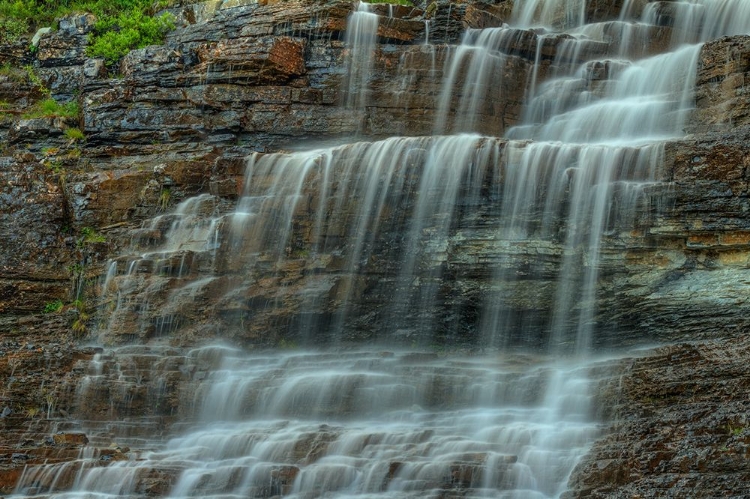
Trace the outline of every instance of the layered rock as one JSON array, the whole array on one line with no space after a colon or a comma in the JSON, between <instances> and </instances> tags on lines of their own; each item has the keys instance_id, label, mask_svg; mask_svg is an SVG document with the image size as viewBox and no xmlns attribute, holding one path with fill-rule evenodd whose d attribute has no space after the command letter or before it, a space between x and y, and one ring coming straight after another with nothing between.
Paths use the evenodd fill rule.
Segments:
<instances>
[{"instance_id":1,"label":"layered rock","mask_svg":"<svg viewBox=\"0 0 750 499\"><path fill-rule=\"evenodd\" d=\"M747 415L749 407L746 395L750 381L745 368L749 345L745 336L731 339L706 343L700 342L663 347L642 358L635 358L623 364L621 376L603 385L600 393L607 394L601 402L612 411L608 418L613 421L608 435L596 443L592 451L579 466L570 483L572 491L564 497L599 498L626 497L663 497L675 493L692 497L742 497L750 472L748 458L750 439Z\"/></svg>"},{"instance_id":2,"label":"layered rock","mask_svg":"<svg viewBox=\"0 0 750 499\"><path fill-rule=\"evenodd\" d=\"M72 330L84 307L72 302L87 294L89 312L101 304L102 317L108 316L108 302L100 303L95 277L105 274L104 262L131 244L144 253L163 243L169 225L139 230L142 221L171 211L177 202L199 193L215 195L216 216L230 212L243 184L244 158L249 151L273 152L305 141L433 134L445 62L463 29L499 26L510 18L510 3L439 5L434 9L394 9L394 17L381 18L377 53L365 110L341 107L347 50L342 40L351 6L347 1L326 2L224 2L222 9L205 3L174 11L181 27L169 35L166 45L133 51L114 69L84 55L92 17L80 16L61 21L60 30L42 38L34 57L20 44L2 52L2 59L18 66L31 62L55 99L79 101L82 115L75 118L24 118L21 114L44 96L33 79L22 73L0 76L0 97L14 104L3 111L0 126L8 146L0 164L0 314L0 332L16 343L4 349L7 375L14 355L26 359L26 342L42 346L87 334ZM747 174L750 157L746 82L750 49L747 37L729 37L708 43L702 50L696 93L696 108L687 130L695 135L668 143L659 183L650 187L651 205L642 205L636 230L607 234L603 247L596 321L600 329L599 346L741 336L750 313L746 290L750 257ZM393 224L366 264L350 273L342 259L343 241L323 256L306 253L319 206L302 203L293 220L298 231L281 266L269 256L259 258L247 276L235 276L251 262L220 261L218 279L187 290L196 294L175 306L145 314L139 309L108 332L107 341L154 340L194 345L216 336L246 345L269 345L287 341L338 341L343 338L304 338L299 332L311 323L330 324L341 310L344 290L356 298L345 340L360 341L377 336L389 319L381 308L399 292L397 265L405 224ZM623 424L573 480L581 495L634 494L682 483L721 495L746 478L744 404L727 394L723 411L708 381L700 386L681 386L692 369L708 364L701 376L732 380L740 394L746 387L738 372L745 350L731 353L731 341L682 358L674 355L693 347L676 347L650 361L637 360L626 374L619 416ZM492 228L500 198L485 187L481 204L462 205L463 216L449 235L435 240L422 277L430 280L439 269L434 308L424 311L439 324L433 338L450 345L480 343L478 309L494 279L490 268L505 265L524 271L530 256L540 261L543 272L518 281L511 306L543 321L554 292L551 282L561 259L562 246L537 242L511 247L496 242ZM608 82L626 25L613 21L623 2L588 2L588 19L606 22L601 28L609 42L592 42L575 54L562 51L570 36L520 30L495 78L503 92L482 105L477 131L497 136L517 122L535 61L539 83L562 67L595 58L581 84L595 92ZM139 286L159 284L154 303L166 304L172 291L209 275L204 255L183 250L154 271L149 268ZM35 387L55 377L40 374L16 384L0 403L46 408ZM17 412L5 444L34 432L32 448L41 448L52 426ZM672 36L668 2L662 2L660 26L651 26L649 46L627 48L640 55L662 53ZM413 334L422 317L411 315L387 338L407 344L428 339ZM16 474L26 459L6 447L2 464ZM721 472L739 478L722 489L719 475L706 474L710 460L721 464ZM618 438L643 441L643 456L612 443ZM86 136L85 144L72 142L63 131L79 126ZM55 299L66 305L60 314L44 315L40 312ZM240 295L227 295L243 278L254 282ZM669 412L667 402L683 407L698 404L694 412ZM88 241L86 228L98 231L107 241ZM645 2L632 2L630 18L638 18ZM355 207L344 202L340 219L354 215ZM457 481L472 482L463 468L456 468ZM154 494L170 480L153 477ZM192 264L189 277L177 270L184 260ZM23 365L23 371L42 370L36 360ZM147 389L139 387L134 395L143 406ZM329 228L329 237L345 235L341 226ZM678 368L678 375L659 367L669 361ZM52 457L46 450L33 455L38 461ZM662 379L676 388L664 396ZM635 383L646 376L651 380L645 389ZM106 413L104 405L92 405L92 412ZM448 126L458 104L454 94ZM61 360L60 373L73 369ZM657 423L658 436L645 432ZM413 212L413 198L402 208ZM303 309L314 301L315 314Z\"/></svg>"}]
</instances>

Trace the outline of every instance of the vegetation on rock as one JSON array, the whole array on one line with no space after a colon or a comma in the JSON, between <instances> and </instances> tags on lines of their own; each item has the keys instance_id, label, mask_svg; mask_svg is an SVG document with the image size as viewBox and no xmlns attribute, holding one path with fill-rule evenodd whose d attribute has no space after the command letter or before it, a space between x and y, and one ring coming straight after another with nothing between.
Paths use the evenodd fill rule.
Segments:
<instances>
[{"instance_id":1,"label":"vegetation on rock","mask_svg":"<svg viewBox=\"0 0 750 499\"><path fill-rule=\"evenodd\" d=\"M63 308L64 304L63 304L62 300L58 299L53 301L46 304L43 310L44 313L54 313L59 311Z\"/></svg>"},{"instance_id":2,"label":"vegetation on rock","mask_svg":"<svg viewBox=\"0 0 750 499\"><path fill-rule=\"evenodd\" d=\"M43 26L53 26L58 18L77 13L90 12L97 16L98 20L90 39L89 55L104 58L109 64L117 61L131 50L162 42L164 35L175 27L169 14L156 15L156 11L178 4L178 0L0 0L0 41L7 43L15 41L25 34Z\"/></svg>"},{"instance_id":3,"label":"vegetation on rock","mask_svg":"<svg viewBox=\"0 0 750 499\"><path fill-rule=\"evenodd\" d=\"M114 63L125 55L131 50L145 47L149 45L160 44L163 40L165 34L175 28L171 15L165 14L156 17L147 15L137 7L120 13L114 16L107 16L101 19L96 23L92 43L88 49L90 55L104 58L108 64Z\"/></svg>"},{"instance_id":4,"label":"vegetation on rock","mask_svg":"<svg viewBox=\"0 0 750 499\"><path fill-rule=\"evenodd\" d=\"M67 138L74 142L84 140L85 136L83 132L78 128L71 128L65 129L64 134Z\"/></svg>"},{"instance_id":5,"label":"vegetation on rock","mask_svg":"<svg viewBox=\"0 0 750 499\"><path fill-rule=\"evenodd\" d=\"M59 103L52 98L47 98L35 104L23 117L28 119L31 118L48 118L52 117L73 118L77 117L79 113L79 105L75 102L70 102L63 104Z\"/></svg>"},{"instance_id":6,"label":"vegetation on rock","mask_svg":"<svg viewBox=\"0 0 750 499\"><path fill-rule=\"evenodd\" d=\"M7 18L0 18L0 43L13 43L19 40L27 32L28 28L27 24L23 20Z\"/></svg>"},{"instance_id":7,"label":"vegetation on rock","mask_svg":"<svg viewBox=\"0 0 750 499\"><path fill-rule=\"evenodd\" d=\"M82 247L88 244L93 244L102 243L106 242L106 237L100 234L90 227L83 227L80 232L81 232L81 238L79 239L78 246Z\"/></svg>"}]
</instances>

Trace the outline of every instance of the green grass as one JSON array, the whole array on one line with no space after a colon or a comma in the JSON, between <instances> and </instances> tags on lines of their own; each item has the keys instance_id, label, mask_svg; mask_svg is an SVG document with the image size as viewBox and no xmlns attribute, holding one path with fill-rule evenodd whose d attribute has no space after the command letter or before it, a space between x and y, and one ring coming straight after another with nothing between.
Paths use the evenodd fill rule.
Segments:
<instances>
[{"instance_id":1,"label":"green grass","mask_svg":"<svg viewBox=\"0 0 750 499\"><path fill-rule=\"evenodd\" d=\"M26 119L41 118L59 117L68 118L76 118L79 114L79 105L75 102L69 102L64 104L60 104L52 98L48 98L38 102L28 111L22 117Z\"/></svg>"},{"instance_id":2,"label":"green grass","mask_svg":"<svg viewBox=\"0 0 750 499\"><path fill-rule=\"evenodd\" d=\"M53 301L46 304L45 305L43 311L45 314L58 312L62 309L64 305L62 301L58 299Z\"/></svg>"},{"instance_id":3,"label":"green grass","mask_svg":"<svg viewBox=\"0 0 750 499\"><path fill-rule=\"evenodd\" d=\"M66 137L72 141L81 141L85 139L84 133L78 128L72 127L74 128L69 128L65 129L64 134Z\"/></svg>"}]
</instances>

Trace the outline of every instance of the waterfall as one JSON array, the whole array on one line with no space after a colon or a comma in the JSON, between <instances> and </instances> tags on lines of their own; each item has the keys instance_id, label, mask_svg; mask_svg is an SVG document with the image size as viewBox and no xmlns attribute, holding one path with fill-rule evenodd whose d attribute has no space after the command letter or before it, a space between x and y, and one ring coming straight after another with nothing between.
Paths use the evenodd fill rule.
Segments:
<instances>
[{"instance_id":1,"label":"waterfall","mask_svg":"<svg viewBox=\"0 0 750 499\"><path fill-rule=\"evenodd\" d=\"M498 497L548 497L558 495L578 455L597 432L585 409L592 394L581 376L590 366L553 364L549 359L527 356L442 358L435 353L363 352L247 354L228 347L205 347L182 353L166 347L126 347L97 356L78 395L89 402L98 389L129 393L142 392L110 409L115 417L144 410L137 404L146 402L180 414L186 425L183 431L164 442L155 437L160 418L142 418L139 426L123 422L102 428L106 439L114 435L120 447L140 446L127 460L118 452L84 451L78 460L64 465L50 464L26 469L19 483L19 493L71 498L156 495L172 497L353 497L411 498L447 490L463 491L474 497L498 490ZM98 407L89 404L82 411L91 429L97 428ZM163 387L182 377L181 391L175 399Z\"/></svg>"},{"instance_id":2,"label":"waterfall","mask_svg":"<svg viewBox=\"0 0 750 499\"><path fill-rule=\"evenodd\" d=\"M551 26L569 28L579 26L584 23L586 12L587 0L521 0L514 3L512 20L515 26L524 27L529 27L535 25Z\"/></svg>"},{"instance_id":3,"label":"waterfall","mask_svg":"<svg viewBox=\"0 0 750 499\"><path fill-rule=\"evenodd\" d=\"M346 44L349 49L346 61L347 67L347 73L345 87L346 107L357 110L361 110L366 106L369 92L369 81L373 66L377 44L377 33L379 21L379 16L371 12L370 4L360 0L357 5L357 9L350 14L347 25L346 38Z\"/></svg>"},{"instance_id":4,"label":"waterfall","mask_svg":"<svg viewBox=\"0 0 750 499\"><path fill-rule=\"evenodd\" d=\"M577 464L601 432L595 409L596 386L610 362L594 349L602 332L597 305L603 271L615 267L606 251L647 227L654 210L649 189L666 179L660 169L667 139L680 137L691 110L700 40L750 31L750 8L745 0L626 2L621 16L605 23L587 24L587 1L518 0L509 26L467 31L461 45L448 49L433 136L355 142L308 150L252 154L245 158L236 206L208 193L189 199L134 231L130 249L110 264L101 288L111 311L101 340L132 345L108 348L81 369L86 374L78 389L79 425L99 448L116 441L122 451L87 448L73 462L28 466L19 479L15 497L105 498L113 496L355 498L481 497L542 499L562 497ZM365 114L379 18L362 2L349 19L345 107ZM534 64L515 80L527 83L518 122L512 126L497 119L492 100L514 84L505 76L522 57ZM279 349L248 352L214 342L230 330L235 341ZM666 52L648 43L656 27L670 27ZM176 333L187 344L204 344L190 350L165 345Z\"/></svg>"}]
</instances>

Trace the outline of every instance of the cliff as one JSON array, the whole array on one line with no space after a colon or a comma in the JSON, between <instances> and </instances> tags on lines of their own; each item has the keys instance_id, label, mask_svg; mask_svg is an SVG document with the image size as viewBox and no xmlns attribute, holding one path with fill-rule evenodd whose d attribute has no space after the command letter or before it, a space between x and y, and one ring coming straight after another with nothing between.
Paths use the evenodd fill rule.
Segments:
<instances>
[{"instance_id":1,"label":"cliff","mask_svg":"<svg viewBox=\"0 0 750 499\"><path fill-rule=\"evenodd\" d=\"M212 198L189 223L202 225L231 212L245 193L247 159L317 147L350 159L327 174L343 183L369 143L392 136L429 137L464 127L460 90L450 92L443 129L436 129L446 63L466 29L500 26L509 20L512 2L436 4L436 8L378 6L377 48L367 82L354 82L366 105L348 106L351 48L344 42L352 4L338 0L238 1L189 5L171 10L178 25L163 44L133 51L114 67L86 56L85 49L95 18L83 14L64 19L29 52L28 41L0 48L0 131L3 147L0 156L0 371L9 382L0 403L15 413L3 418L1 492L7 493L19 475L18 442L37 439L52 427L23 411L38 406L73 411L72 387L83 373L73 369L76 359L92 357L94 349L79 346L93 340L108 345L155 341L185 348L220 339L246 348L368 342L474 349L486 343L477 309L487 296L502 295L497 312L519 328L504 341L513 346L534 347L550 342L552 282L565 257L564 245L531 238L523 245L505 245L494 237L503 197L493 187L498 175L488 168L474 185L463 179L458 191L476 190L476 197L462 197L459 213L442 232L439 214L418 229L431 236L413 275L432 284L429 307L388 308L394 296L410 296L399 265L412 220L397 213L417 214L416 188L383 216L378 242L366 242L366 262L346 261L348 227L363 216L357 201L368 194L354 189L319 206L313 193L323 182L321 173L301 190L289 217L290 235L278 254L257 248L256 233L238 242L225 233L216 245L229 251L217 256L185 246L159 257L142 257L166 242L179 203L202 193ZM734 493L748 480L746 378L739 367L747 358L743 332L750 324L750 234L748 188L750 157L750 116L746 81L750 74L750 35L711 40L701 48L686 138L667 141L655 178L637 208L632 226L616 219L602 238L592 326L599 332L592 343L600 350L678 342L646 358L621 362L622 386L609 386L606 413L618 421L571 481L579 497L658 496L677 479L705 491L703 497ZM613 60L588 69L586 84L592 93L606 86L622 48L616 19L624 2L587 2L586 19L603 22L609 42L592 42L577 52L566 51L567 35L543 37L533 30L519 30L490 79L499 91L483 98L471 128L502 157L509 147L502 134L520 121L528 81L541 85L560 71L597 56ZM663 53L674 31L666 5L662 25L653 26L649 44L632 49L643 55ZM418 185L423 170L404 167L390 178L391 185ZM75 112L39 112L40 103L51 98L59 104L76 102ZM130 302L117 304L107 285L129 287ZM320 233L315 224L320 212L336 214ZM172 298L187 283L196 283L189 300ZM522 274L497 284L497 268ZM124 283L133 262L142 267L135 282ZM708 480L703 473L716 459L724 464ZM256 179L262 187L278 181L273 172ZM632 2L634 19L647 2ZM636 457L629 442L641 442ZM29 451L40 462L48 455ZM684 381L698 376L695 387Z\"/></svg>"}]
</instances>

